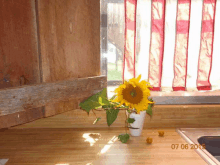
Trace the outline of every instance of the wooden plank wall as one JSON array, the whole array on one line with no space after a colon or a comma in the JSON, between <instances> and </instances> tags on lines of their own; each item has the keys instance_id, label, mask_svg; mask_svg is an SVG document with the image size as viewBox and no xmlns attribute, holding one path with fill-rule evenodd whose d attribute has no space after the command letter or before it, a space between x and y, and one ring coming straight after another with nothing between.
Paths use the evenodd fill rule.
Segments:
<instances>
[{"instance_id":1,"label":"wooden plank wall","mask_svg":"<svg viewBox=\"0 0 220 165\"><path fill-rule=\"evenodd\" d=\"M0 53L0 89L11 87L15 87L27 84L29 85L37 83L40 83L39 54L38 46L37 29L36 15L35 4L35 0L1 0L0 3ZM25 110L19 113L14 113L0 118L1 122L1 126L9 127L10 126L32 121L44 117L43 108L35 108L33 109Z\"/></svg>"},{"instance_id":2,"label":"wooden plank wall","mask_svg":"<svg viewBox=\"0 0 220 165\"><path fill-rule=\"evenodd\" d=\"M20 79L27 79L26 84L34 84L40 82L39 65L39 59L38 52L36 23L35 4L35 0L1 0L0 3L0 49L0 81L5 77L9 82L7 87L11 86L16 87L14 86L19 86L24 84L20 84ZM2 81L1 82L0 89L5 87Z\"/></svg>"},{"instance_id":3,"label":"wooden plank wall","mask_svg":"<svg viewBox=\"0 0 220 165\"><path fill-rule=\"evenodd\" d=\"M100 4L99 0L46 0L38 0L39 29L40 44L42 64L42 76L43 82L52 82L66 79L74 77L78 78L96 76L100 75ZM45 107L45 116L50 116L70 110L66 107L72 108L71 104L78 101L74 99L67 103L61 102Z\"/></svg>"},{"instance_id":4,"label":"wooden plank wall","mask_svg":"<svg viewBox=\"0 0 220 165\"><path fill-rule=\"evenodd\" d=\"M100 7L99 0L24 0L0 0L0 7L0 21L0 80L6 78L10 82L0 81L0 89L24 85L28 85L45 82L53 82L61 80L65 80L71 78L80 78L100 75ZM73 109L78 108L78 103L86 98L75 99L70 97L70 101L56 103L49 105L44 108L40 108L28 110L21 113L8 115L1 119L7 122L8 126L25 123L39 118L51 116Z\"/></svg>"}]
</instances>

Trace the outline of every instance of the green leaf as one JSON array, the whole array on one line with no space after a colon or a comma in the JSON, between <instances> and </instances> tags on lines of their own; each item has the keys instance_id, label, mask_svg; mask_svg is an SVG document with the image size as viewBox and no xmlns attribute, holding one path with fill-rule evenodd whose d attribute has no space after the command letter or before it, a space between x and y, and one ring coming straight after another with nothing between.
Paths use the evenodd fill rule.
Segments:
<instances>
[{"instance_id":1,"label":"green leaf","mask_svg":"<svg viewBox=\"0 0 220 165\"><path fill-rule=\"evenodd\" d=\"M101 97L99 97L99 104L101 105L105 105L110 103Z\"/></svg>"},{"instance_id":2,"label":"green leaf","mask_svg":"<svg viewBox=\"0 0 220 165\"><path fill-rule=\"evenodd\" d=\"M125 133L127 134L122 134L118 136L118 138L122 143L126 143L129 139L130 138L129 134Z\"/></svg>"},{"instance_id":3,"label":"green leaf","mask_svg":"<svg viewBox=\"0 0 220 165\"><path fill-rule=\"evenodd\" d=\"M151 98L149 98L149 101L153 102L153 99Z\"/></svg>"},{"instance_id":4,"label":"green leaf","mask_svg":"<svg viewBox=\"0 0 220 165\"><path fill-rule=\"evenodd\" d=\"M122 105L117 108L122 108L129 109L129 106ZM115 105L119 105L121 103L115 102L110 102Z\"/></svg>"},{"instance_id":5,"label":"green leaf","mask_svg":"<svg viewBox=\"0 0 220 165\"><path fill-rule=\"evenodd\" d=\"M98 117L100 118L96 118L96 120L92 123L95 124L102 118Z\"/></svg>"},{"instance_id":6,"label":"green leaf","mask_svg":"<svg viewBox=\"0 0 220 165\"><path fill-rule=\"evenodd\" d=\"M132 118L128 118L127 121L128 123L132 123L136 120Z\"/></svg>"},{"instance_id":7,"label":"green leaf","mask_svg":"<svg viewBox=\"0 0 220 165\"><path fill-rule=\"evenodd\" d=\"M115 105L119 105L121 103L115 102L111 102L111 104Z\"/></svg>"},{"instance_id":8,"label":"green leaf","mask_svg":"<svg viewBox=\"0 0 220 165\"><path fill-rule=\"evenodd\" d=\"M79 104L80 107L85 110L89 113L89 112L91 109L95 109L101 106L98 102L94 101L91 99L92 100L88 99L82 103Z\"/></svg>"},{"instance_id":9,"label":"green leaf","mask_svg":"<svg viewBox=\"0 0 220 165\"><path fill-rule=\"evenodd\" d=\"M86 100L85 101L80 103L79 106L83 109L87 111L89 113L90 110L92 109L96 109L100 107L102 105L109 104L109 102L107 98L107 92L105 87L103 90L94 95L90 97Z\"/></svg>"},{"instance_id":10,"label":"green leaf","mask_svg":"<svg viewBox=\"0 0 220 165\"><path fill-rule=\"evenodd\" d=\"M113 100L118 96L114 95L113 95L110 100L111 101Z\"/></svg>"},{"instance_id":11,"label":"green leaf","mask_svg":"<svg viewBox=\"0 0 220 165\"><path fill-rule=\"evenodd\" d=\"M152 98L149 98L149 101L154 102ZM152 106L151 107L153 108L154 107L154 103L150 105Z\"/></svg>"},{"instance_id":12,"label":"green leaf","mask_svg":"<svg viewBox=\"0 0 220 165\"><path fill-rule=\"evenodd\" d=\"M117 105L115 105L111 103L107 105L103 105L102 108L107 109L113 108Z\"/></svg>"},{"instance_id":13,"label":"green leaf","mask_svg":"<svg viewBox=\"0 0 220 165\"><path fill-rule=\"evenodd\" d=\"M107 109L105 108L110 108L110 105L103 105L102 108Z\"/></svg>"},{"instance_id":14,"label":"green leaf","mask_svg":"<svg viewBox=\"0 0 220 165\"><path fill-rule=\"evenodd\" d=\"M100 92L99 99L99 103L102 105L109 105L110 103L107 97L107 89L105 88Z\"/></svg>"},{"instance_id":15,"label":"green leaf","mask_svg":"<svg viewBox=\"0 0 220 165\"><path fill-rule=\"evenodd\" d=\"M119 109L112 109L114 108L111 109L106 111L107 123L109 127L116 119L119 112Z\"/></svg>"},{"instance_id":16,"label":"green leaf","mask_svg":"<svg viewBox=\"0 0 220 165\"><path fill-rule=\"evenodd\" d=\"M152 104L148 104L148 110L147 108L146 113L151 116L152 116Z\"/></svg>"}]
</instances>

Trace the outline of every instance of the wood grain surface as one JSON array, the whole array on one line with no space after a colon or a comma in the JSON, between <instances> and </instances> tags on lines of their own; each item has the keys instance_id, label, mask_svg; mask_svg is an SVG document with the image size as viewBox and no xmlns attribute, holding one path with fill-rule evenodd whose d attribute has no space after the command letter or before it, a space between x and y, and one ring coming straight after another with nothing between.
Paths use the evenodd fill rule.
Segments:
<instances>
[{"instance_id":1,"label":"wood grain surface","mask_svg":"<svg viewBox=\"0 0 220 165\"><path fill-rule=\"evenodd\" d=\"M155 105L153 109L153 116L151 120L147 114L145 119L144 128L192 128L215 127L220 127L220 105L178 105ZM97 117L101 117L101 119L98 123L94 125L92 124L96 118L94 114L90 111L89 115L84 111L80 109L75 110L44 119L37 120L33 122L18 126L18 128L86 128L98 128L102 127L107 128L106 116L106 112L102 110L100 111L95 111ZM117 118L111 127L124 127L125 123L125 110L120 110Z\"/></svg>"},{"instance_id":2,"label":"wood grain surface","mask_svg":"<svg viewBox=\"0 0 220 165\"><path fill-rule=\"evenodd\" d=\"M89 97L107 87L107 76L97 76L95 77L83 78L68 80L60 81L49 83L43 83L35 85L28 85L20 87L11 88L5 89L0 90L0 116L10 114L28 109L40 107L60 101L69 101L69 99L77 99L82 98Z\"/></svg>"},{"instance_id":3,"label":"wood grain surface","mask_svg":"<svg viewBox=\"0 0 220 165\"><path fill-rule=\"evenodd\" d=\"M122 133L125 133L124 129L118 128L102 128L94 129L82 128L78 129L70 128L64 128L60 129L56 128L34 129L33 128L21 129L17 129L0 130L0 158L10 159L9 160L6 165L84 165L137 165L141 165L145 164L150 165L169 165L173 164L178 165L206 165L205 161L192 149L172 149L171 144L187 144L174 129L162 129L165 133L163 137L158 136L158 129L144 129L142 135L139 137L131 137L127 144L123 144L119 141L115 137ZM152 144L146 144L146 138L151 137L153 140Z\"/></svg>"},{"instance_id":4,"label":"wood grain surface","mask_svg":"<svg viewBox=\"0 0 220 165\"><path fill-rule=\"evenodd\" d=\"M40 83L40 79L39 56L37 30L37 24L35 6L35 0L1 0L0 3L0 53L0 89L6 89L10 87L16 87L24 85L30 85ZM13 113L4 117L1 116L3 114L8 114L8 112L4 113L0 109L0 128L9 127L13 125L17 125L23 123L29 122L39 118L42 116L43 110L42 108L36 108L25 111L24 109L20 114L21 119L16 112L14 115L14 111L20 111L15 109L11 109L9 113ZM8 107L13 106L14 103L8 102ZM6 96L2 96L1 101L5 100ZM15 100L11 100L12 102Z\"/></svg>"},{"instance_id":5,"label":"wood grain surface","mask_svg":"<svg viewBox=\"0 0 220 165\"><path fill-rule=\"evenodd\" d=\"M13 113L8 115L0 116L0 129L3 128L9 128L9 127L18 125L27 123L33 121L37 119L44 118L44 113L43 108L34 108L32 109L26 110L19 112Z\"/></svg>"}]
</instances>

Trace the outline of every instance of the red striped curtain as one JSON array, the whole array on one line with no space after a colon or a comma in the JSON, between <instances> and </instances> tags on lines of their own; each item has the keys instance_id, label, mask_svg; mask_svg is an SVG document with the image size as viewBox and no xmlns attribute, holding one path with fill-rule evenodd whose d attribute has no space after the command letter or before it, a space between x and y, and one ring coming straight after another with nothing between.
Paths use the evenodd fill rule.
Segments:
<instances>
[{"instance_id":1,"label":"red striped curtain","mask_svg":"<svg viewBox=\"0 0 220 165\"><path fill-rule=\"evenodd\" d=\"M135 77L141 74L143 79L149 82L152 86L154 91L183 91L220 90L220 0L125 0L125 46L123 68L123 81ZM139 38L137 38L137 24L139 27ZM139 46L140 49L137 54L136 47ZM138 46L136 41L138 39L140 42ZM141 16L137 18L137 13Z\"/></svg>"}]
</instances>

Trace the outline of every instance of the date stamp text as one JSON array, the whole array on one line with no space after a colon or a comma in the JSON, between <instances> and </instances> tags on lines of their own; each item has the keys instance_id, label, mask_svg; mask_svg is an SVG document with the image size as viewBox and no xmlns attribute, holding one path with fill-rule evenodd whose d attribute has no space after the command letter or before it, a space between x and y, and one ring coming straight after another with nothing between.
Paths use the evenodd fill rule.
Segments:
<instances>
[{"instance_id":1,"label":"date stamp text","mask_svg":"<svg viewBox=\"0 0 220 165\"><path fill-rule=\"evenodd\" d=\"M171 144L171 149L205 149L206 148L205 144L199 145L201 144Z\"/></svg>"}]
</instances>

